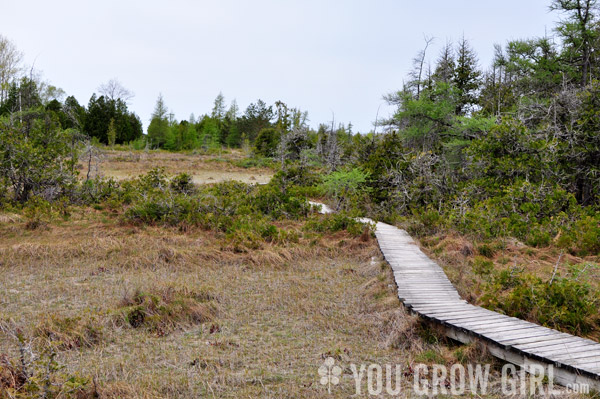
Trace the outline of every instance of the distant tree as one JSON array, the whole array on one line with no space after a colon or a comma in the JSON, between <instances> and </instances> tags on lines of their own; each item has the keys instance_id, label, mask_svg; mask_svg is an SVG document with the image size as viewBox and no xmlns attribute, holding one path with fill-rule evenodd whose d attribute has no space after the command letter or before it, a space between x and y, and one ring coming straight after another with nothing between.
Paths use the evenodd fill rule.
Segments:
<instances>
[{"instance_id":1,"label":"distant tree","mask_svg":"<svg viewBox=\"0 0 600 399\"><path fill-rule=\"evenodd\" d=\"M452 43L448 42L443 48L437 60L437 62L433 77L435 81L442 82L450 85L455 74L456 64L453 47Z\"/></svg>"},{"instance_id":2,"label":"distant tree","mask_svg":"<svg viewBox=\"0 0 600 399\"><path fill-rule=\"evenodd\" d=\"M507 58L505 64L505 68L510 75L513 82L513 86L516 91L516 96L540 96L544 97L551 96L562 84L563 78L561 73L562 63L557 47L551 39L545 38L537 38L539 39L519 40L509 42L507 48Z\"/></svg>"},{"instance_id":3,"label":"distant tree","mask_svg":"<svg viewBox=\"0 0 600 399\"><path fill-rule=\"evenodd\" d=\"M169 129L168 110L164 102L162 94L159 94L154 110L151 116L151 121L148 127L148 138L152 146L157 147L161 147L165 144Z\"/></svg>"},{"instance_id":4,"label":"distant tree","mask_svg":"<svg viewBox=\"0 0 600 399\"><path fill-rule=\"evenodd\" d=\"M85 120L84 131L91 137L96 137L101 142L108 143L108 139L106 135L111 118L114 118L114 111L110 104L106 100L104 96L97 97L94 93L88 103L87 112Z\"/></svg>"},{"instance_id":5,"label":"distant tree","mask_svg":"<svg viewBox=\"0 0 600 399\"><path fill-rule=\"evenodd\" d=\"M31 79L27 77L22 77L18 85L19 107L20 110L25 110L38 107L42 105L42 101L40 97L40 92L36 81Z\"/></svg>"},{"instance_id":6,"label":"distant tree","mask_svg":"<svg viewBox=\"0 0 600 399\"><path fill-rule=\"evenodd\" d=\"M550 9L567 15L567 19L563 21L557 26L556 30L563 39L565 47L565 55L571 64L577 67L579 78L580 85L586 85L590 79L595 60L594 42L598 39L600 33L597 26L597 17L595 13L598 7L597 0L552 0Z\"/></svg>"},{"instance_id":7,"label":"distant tree","mask_svg":"<svg viewBox=\"0 0 600 399\"><path fill-rule=\"evenodd\" d=\"M226 110L225 99L222 93L220 92L217 96L214 101L214 105L212 110L211 117L219 121L222 121L225 116Z\"/></svg>"},{"instance_id":8,"label":"distant tree","mask_svg":"<svg viewBox=\"0 0 600 399\"><path fill-rule=\"evenodd\" d=\"M199 144L202 148L207 149L212 148L216 148L220 146L220 134L219 125L218 121L213 118L209 116L205 115L202 119L198 124L197 127L199 134Z\"/></svg>"},{"instance_id":9,"label":"distant tree","mask_svg":"<svg viewBox=\"0 0 600 399\"><path fill-rule=\"evenodd\" d=\"M65 91L62 89L53 85L45 83L41 88L40 92L40 96L41 102L45 105L54 100L61 102L66 95Z\"/></svg>"},{"instance_id":10,"label":"distant tree","mask_svg":"<svg viewBox=\"0 0 600 399\"><path fill-rule=\"evenodd\" d=\"M194 124L192 123L185 124L185 129L183 139L183 149L193 149L198 147L198 134Z\"/></svg>"},{"instance_id":11,"label":"distant tree","mask_svg":"<svg viewBox=\"0 0 600 399\"><path fill-rule=\"evenodd\" d=\"M38 86L35 81L30 79L27 77L23 77L18 81L13 81L10 85L7 98L0 106L0 115L7 115L11 113L25 111L32 108L36 108L42 106L42 102L40 98Z\"/></svg>"},{"instance_id":12,"label":"distant tree","mask_svg":"<svg viewBox=\"0 0 600 399\"><path fill-rule=\"evenodd\" d=\"M125 103L128 103L135 95L133 92L127 89L115 78L114 78L105 83L99 86L98 91L100 94L104 95L107 99L115 101L117 100L121 100Z\"/></svg>"},{"instance_id":13,"label":"distant tree","mask_svg":"<svg viewBox=\"0 0 600 399\"><path fill-rule=\"evenodd\" d=\"M0 35L0 106L7 100L11 84L16 80L21 68L22 53L18 51L14 44L4 36Z\"/></svg>"},{"instance_id":14,"label":"distant tree","mask_svg":"<svg viewBox=\"0 0 600 399\"><path fill-rule=\"evenodd\" d=\"M246 138L252 142L254 141L261 130L272 126L272 121L274 117L273 107L267 105L260 99L255 103L253 103L248 106L244 114L239 122L239 128L243 135L245 133Z\"/></svg>"},{"instance_id":15,"label":"distant tree","mask_svg":"<svg viewBox=\"0 0 600 399\"><path fill-rule=\"evenodd\" d=\"M477 105L478 93L481 83L481 77L482 73L479 69L477 56L467 40L463 37L459 43L457 48L456 67L453 82L457 90L456 115L464 115L471 111L473 106Z\"/></svg>"},{"instance_id":16,"label":"distant tree","mask_svg":"<svg viewBox=\"0 0 600 399\"><path fill-rule=\"evenodd\" d=\"M225 127L227 130L226 143L228 147L240 147L242 143L242 135L240 134L239 125L237 121L233 121L226 117Z\"/></svg>"},{"instance_id":17,"label":"distant tree","mask_svg":"<svg viewBox=\"0 0 600 399\"><path fill-rule=\"evenodd\" d=\"M425 36L427 37L424 37L425 43L424 47L417 55L413 60L413 68L409 75L410 79L406 86L406 87L414 92L417 98L419 98L422 89L424 85L424 76L426 72L427 66L427 51L433 42L433 38Z\"/></svg>"},{"instance_id":18,"label":"distant tree","mask_svg":"<svg viewBox=\"0 0 600 399\"><path fill-rule=\"evenodd\" d=\"M566 120L569 116L577 121L573 126L566 125L559 137L560 152L557 158L563 167L564 173L571 185L570 189L575 195L579 202L584 205L600 204L600 85L599 81L593 81L582 90L577 92L577 101L572 103L576 105L575 113L565 108L564 113L568 111L569 115L559 116L558 120ZM566 94L562 94L563 100Z\"/></svg>"},{"instance_id":19,"label":"distant tree","mask_svg":"<svg viewBox=\"0 0 600 399\"><path fill-rule=\"evenodd\" d=\"M83 129L90 137L96 137L101 143L109 144L108 132L111 119L114 120L116 133L115 143L125 143L137 139L143 134L141 122L135 114L128 111L127 106L121 99L111 100L103 96L97 97L95 93L90 99L84 120ZM70 101L74 113L80 112L78 105L74 99Z\"/></svg>"},{"instance_id":20,"label":"distant tree","mask_svg":"<svg viewBox=\"0 0 600 399\"><path fill-rule=\"evenodd\" d=\"M265 157L273 157L276 155L279 143L281 138L279 130L274 128L265 128L260 131L255 140L254 145L254 152L259 155Z\"/></svg>"},{"instance_id":21,"label":"distant tree","mask_svg":"<svg viewBox=\"0 0 600 399\"><path fill-rule=\"evenodd\" d=\"M63 105L62 109L64 116L64 120L61 119L61 125L65 128L70 128L83 129L84 124L86 115L86 111L84 107L80 105L76 98L72 96L68 96Z\"/></svg>"},{"instance_id":22,"label":"distant tree","mask_svg":"<svg viewBox=\"0 0 600 399\"><path fill-rule=\"evenodd\" d=\"M107 133L108 145L112 147L113 145L114 147L115 143L117 135L115 124L115 119L111 117L109 124L108 130Z\"/></svg>"},{"instance_id":23,"label":"distant tree","mask_svg":"<svg viewBox=\"0 0 600 399\"><path fill-rule=\"evenodd\" d=\"M121 131L121 142L129 142L137 139L143 136L143 129L141 121L138 115L132 112L129 112L126 117L126 122L120 125Z\"/></svg>"},{"instance_id":24,"label":"distant tree","mask_svg":"<svg viewBox=\"0 0 600 399\"><path fill-rule=\"evenodd\" d=\"M237 101L234 99L231 103L229 109L226 114L226 118L231 119L229 120L233 121L237 120L239 112L239 108L237 104Z\"/></svg>"},{"instance_id":25,"label":"distant tree","mask_svg":"<svg viewBox=\"0 0 600 399\"><path fill-rule=\"evenodd\" d=\"M340 166L341 158L341 149L339 145L337 132L335 129L335 117L332 117L331 128L327 132L326 146L325 155L325 162L328 167L330 171L334 171Z\"/></svg>"}]
</instances>

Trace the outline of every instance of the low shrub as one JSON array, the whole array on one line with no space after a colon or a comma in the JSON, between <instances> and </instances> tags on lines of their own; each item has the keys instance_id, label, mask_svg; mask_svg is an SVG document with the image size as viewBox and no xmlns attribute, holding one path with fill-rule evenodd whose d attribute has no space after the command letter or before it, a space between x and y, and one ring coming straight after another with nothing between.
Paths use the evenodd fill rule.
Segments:
<instances>
[{"instance_id":1,"label":"low shrub","mask_svg":"<svg viewBox=\"0 0 600 399\"><path fill-rule=\"evenodd\" d=\"M46 351L35 355L35 361L24 365L24 359L11 359L6 355L0 353L0 398L31 399L35 398L58 399L90 399L100 397L91 378L65 372L64 367L56 359L56 352Z\"/></svg>"},{"instance_id":2,"label":"low shrub","mask_svg":"<svg viewBox=\"0 0 600 399\"><path fill-rule=\"evenodd\" d=\"M575 244L577 248L577 252L582 255L596 255L600 253L600 215L596 213L595 217L591 216L587 216L576 222L574 228Z\"/></svg>"},{"instance_id":3,"label":"low shrub","mask_svg":"<svg viewBox=\"0 0 600 399\"><path fill-rule=\"evenodd\" d=\"M489 258L493 258L496 252L495 248L488 244L484 243L477 246L477 252L482 256Z\"/></svg>"},{"instance_id":4,"label":"low shrub","mask_svg":"<svg viewBox=\"0 0 600 399\"><path fill-rule=\"evenodd\" d=\"M473 262L473 270L476 275L480 276L485 279L489 279L494 271L494 266L492 261L481 256L476 256Z\"/></svg>"},{"instance_id":5,"label":"low shrub","mask_svg":"<svg viewBox=\"0 0 600 399\"><path fill-rule=\"evenodd\" d=\"M243 168L275 168L276 162L272 158L258 157L251 157L238 160L233 161L233 165Z\"/></svg>"},{"instance_id":6,"label":"low shrub","mask_svg":"<svg viewBox=\"0 0 600 399\"><path fill-rule=\"evenodd\" d=\"M361 222L352 217L347 216L345 213L329 213L331 214L319 215L312 215L307 221L304 227L305 230L319 233L345 231L354 237L361 236L366 230L370 234L374 233L375 226L374 225Z\"/></svg>"},{"instance_id":7,"label":"low shrub","mask_svg":"<svg viewBox=\"0 0 600 399\"><path fill-rule=\"evenodd\" d=\"M548 327L566 331L576 334L586 334L597 328L597 309L600 298L594 293L589 284L580 282L573 278L558 277L548 282L529 274L525 274L520 270L511 269L498 272L493 276L492 281L486 288L486 293L482 298L485 307L501 311L510 316L533 321Z\"/></svg>"},{"instance_id":8,"label":"low shrub","mask_svg":"<svg viewBox=\"0 0 600 399\"><path fill-rule=\"evenodd\" d=\"M332 172L323 178L321 185L321 190L332 199L334 200L335 204L334 208L337 210L341 209L346 210L353 208L358 204L365 201L371 189L367 185L369 174L358 168L348 168Z\"/></svg>"},{"instance_id":9,"label":"low shrub","mask_svg":"<svg viewBox=\"0 0 600 399\"><path fill-rule=\"evenodd\" d=\"M23 211L26 221L25 229L31 230L35 230L46 226L53 217L52 205L47 201L39 197L35 196L26 201Z\"/></svg>"},{"instance_id":10,"label":"low shrub","mask_svg":"<svg viewBox=\"0 0 600 399\"><path fill-rule=\"evenodd\" d=\"M170 188L174 191L178 193L187 194L192 194L195 190L192 179L192 176L186 173L181 173L171 179L170 184Z\"/></svg>"}]
</instances>

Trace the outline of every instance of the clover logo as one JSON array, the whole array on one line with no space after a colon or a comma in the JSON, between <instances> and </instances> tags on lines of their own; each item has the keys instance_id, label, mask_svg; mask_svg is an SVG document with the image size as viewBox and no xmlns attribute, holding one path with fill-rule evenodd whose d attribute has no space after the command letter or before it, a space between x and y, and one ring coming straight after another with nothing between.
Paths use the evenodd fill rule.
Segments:
<instances>
[{"instance_id":1,"label":"clover logo","mask_svg":"<svg viewBox=\"0 0 600 399\"><path fill-rule=\"evenodd\" d=\"M331 394L331 385L338 385L340 381L339 377L341 376L342 370L339 366L334 365L335 361L333 357L328 357L324 362L322 366L318 368L318 373L321 377L320 380L320 384L328 386L328 393Z\"/></svg>"}]
</instances>

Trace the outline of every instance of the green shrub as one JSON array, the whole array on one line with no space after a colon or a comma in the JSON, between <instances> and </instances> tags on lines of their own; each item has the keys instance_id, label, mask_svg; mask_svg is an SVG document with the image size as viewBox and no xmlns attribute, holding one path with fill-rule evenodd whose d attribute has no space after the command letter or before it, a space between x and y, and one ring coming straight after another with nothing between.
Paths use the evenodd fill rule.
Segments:
<instances>
[{"instance_id":1,"label":"green shrub","mask_svg":"<svg viewBox=\"0 0 600 399\"><path fill-rule=\"evenodd\" d=\"M430 208L423 211L416 214L418 218L422 223L425 229L428 234L432 234L438 231L440 227L444 225L444 218L442 214L438 210Z\"/></svg>"},{"instance_id":2,"label":"green shrub","mask_svg":"<svg viewBox=\"0 0 600 399\"><path fill-rule=\"evenodd\" d=\"M254 145L254 152L259 155L263 157L271 157L275 156L278 145L280 141L280 134L278 130L273 128L263 128L258 134L255 140Z\"/></svg>"},{"instance_id":3,"label":"green shrub","mask_svg":"<svg viewBox=\"0 0 600 399\"><path fill-rule=\"evenodd\" d=\"M332 214L318 215L314 215L308 219L305 225L305 230L321 233L330 232L346 231L355 237L360 236L366 230L373 234L374 229L374 225L363 223L343 213L330 213Z\"/></svg>"},{"instance_id":4,"label":"green shrub","mask_svg":"<svg viewBox=\"0 0 600 399\"><path fill-rule=\"evenodd\" d=\"M477 252L481 255L488 258L493 258L496 252L496 251L491 245L487 244L481 244L477 246Z\"/></svg>"},{"instance_id":5,"label":"green shrub","mask_svg":"<svg viewBox=\"0 0 600 399\"><path fill-rule=\"evenodd\" d=\"M576 238L576 244L580 253L583 255L598 255L600 252L600 216L596 215L596 217L588 216L575 223L574 231Z\"/></svg>"},{"instance_id":6,"label":"green shrub","mask_svg":"<svg viewBox=\"0 0 600 399\"><path fill-rule=\"evenodd\" d=\"M137 182L140 189L144 190L159 189L163 189L168 187L168 179L165 173L165 169L162 167L158 167L152 169L144 175L138 177Z\"/></svg>"},{"instance_id":7,"label":"green shrub","mask_svg":"<svg viewBox=\"0 0 600 399\"><path fill-rule=\"evenodd\" d=\"M53 218L54 214L51 203L39 197L35 196L28 200L25 204L23 211L26 221L25 227L29 230L34 230L47 225L49 221Z\"/></svg>"},{"instance_id":8,"label":"green shrub","mask_svg":"<svg viewBox=\"0 0 600 399\"><path fill-rule=\"evenodd\" d=\"M494 268L493 262L481 256L476 256L473 262L473 269L474 273L478 275L487 279L493 274Z\"/></svg>"},{"instance_id":9,"label":"green shrub","mask_svg":"<svg viewBox=\"0 0 600 399\"><path fill-rule=\"evenodd\" d=\"M348 209L353 202L360 202L363 198L361 197L369 192L369 188L366 184L369 174L358 168L349 168L333 172L323 178L322 187L323 192L335 201L335 210Z\"/></svg>"},{"instance_id":10,"label":"green shrub","mask_svg":"<svg viewBox=\"0 0 600 399\"><path fill-rule=\"evenodd\" d=\"M77 162L77 151L73 147L77 142L77 137L75 132L71 130L63 130L57 118L42 108L33 108L8 117L0 117L0 176L10 178L4 179L4 184L9 184L14 201L23 203L33 196L40 196L47 200L52 200L66 194L76 182L76 171L74 166Z\"/></svg>"},{"instance_id":11,"label":"green shrub","mask_svg":"<svg viewBox=\"0 0 600 399\"><path fill-rule=\"evenodd\" d=\"M146 148L147 144L147 142L146 137L141 137L129 143L129 147L134 150L142 150Z\"/></svg>"},{"instance_id":12,"label":"green shrub","mask_svg":"<svg viewBox=\"0 0 600 399\"><path fill-rule=\"evenodd\" d=\"M194 191L194 187L192 178L193 177L186 173L181 173L171 179L170 184L170 188L177 193L190 194Z\"/></svg>"},{"instance_id":13,"label":"green shrub","mask_svg":"<svg viewBox=\"0 0 600 399\"><path fill-rule=\"evenodd\" d=\"M526 243L531 246L538 247L545 247L549 246L551 242L551 238L550 234L546 231L544 231L539 228L532 227L530 232L527 237Z\"/></svg>"},{"instance_id":14,"label":"green shrub","mask_svg":"<svg viewBox=\"0 0 600 399\"><path fill-rule=\"evenodd\" d=\"M233 161L233 165L243 168L275 168L276 162L272 158L264 157L247 157L240 160Z\"/></svg>"},{"instance_id":15,"label":"green shrub","mask_svg":"<svg viewBox=\"0 0 600 399\"><path fill-rule=\"evenodd\" d=\"M589 284L580 282L570 278L557 277L551 282L546 282L539 278L531 275L521 276L508 271L502 271L494 279L494 284L488 287L488 294L484 296L485 306L494 309L503 311L507 315L536 322L548 327L564 330L577 334L584 334L592 331L595 327L599 297L593 293ZM502 290L506 290L505 294L498 294Z\"/></svg>"}]
</instances>

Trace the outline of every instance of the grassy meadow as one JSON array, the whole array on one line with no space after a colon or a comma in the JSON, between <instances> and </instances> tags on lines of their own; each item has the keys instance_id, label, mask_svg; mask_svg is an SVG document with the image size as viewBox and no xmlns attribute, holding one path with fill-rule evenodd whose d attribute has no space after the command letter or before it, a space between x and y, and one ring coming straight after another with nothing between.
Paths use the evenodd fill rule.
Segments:
<instances>
[{"instance_id":1,"label":"grassy meadow","mask_svg":"<svg viewBox=\"0 0 600 399\"><path fill-rule=\"evenodd\" d=\"M332 397L347 397L355 391L349 363L401 364L408 368L418 362L445 363L484 355L474 348L460 348L444 341L439 334L404 312L396 296L393 278L370 234L352 235L347 232L303 234L303 221L277 223L281 230L297 233L301 238L292 243L264 242L254 250L241 250L229 242L223 233L197 228L183 230L177 227L138 225L123 220L119 209L72 207L68 217L56 217L32 228L24 212L4 212L0 219L0 247L1 331L0 349L2 397L44 397L46 390L57 397L146 398L249 397L318 398L327 393L316 371L328 356L346 365L341 385L334 390ZM269 176L269 170L235 167L236 156L196 157L192 155L109 151L100 172L117 177L116 170L134 174L159 165L173 173L200 170L215 177L224 170L236 177ZM28 385L17 390L23 369L28 373Z\"/></svg>"}]
</instances>

